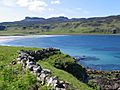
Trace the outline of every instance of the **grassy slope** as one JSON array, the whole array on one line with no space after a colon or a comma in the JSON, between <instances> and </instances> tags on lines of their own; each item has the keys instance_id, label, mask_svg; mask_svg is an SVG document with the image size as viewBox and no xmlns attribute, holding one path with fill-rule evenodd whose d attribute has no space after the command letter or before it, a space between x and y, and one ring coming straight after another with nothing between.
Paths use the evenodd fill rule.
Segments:
<instances>
[{"instance_id":1,"label":"grassy slope","mask_svg":"<svg viewBox=\"0 0 120 90\"><path fill-rule=\"evenodd\" d=\"M25 25L19 26L18 24L18 26L15 24L10 24L6 25L8 26L6 30L7 31L0 31L0 35L28 35L32 34L30 35L37 34L120 34L120 21L119 17L114 18L110 18L110 17L108 18L104 18L99 20L95 19L91 20L80 21L72 22L54 23L46 24L37 24L27 25L29 26ZM115 29L115 33L113 32ZM23 28L24 26L25 28L25 29Z\"/></svg>"},{"instance_id":2,"label":"grassy slope","mask_svg":"<svg viewBox=\"0 0 120 90\"><path fill-rule=\"evenodd\" d=\"M30 86L36 83L36 78L32 75L31 75L29 71L27 72L23 72L20 65L16 65L14 66L10 65L8 66L9 63L15 58L16 58L17 54L17 50L25 49L28 50L36 50L39 48L30 48L18 47L14 47L0 46L0 90L27 90L32 87ZM47 68L53 71L53 74L59 76L60 78L61 79L69 82L75 87L79 90L93 90L91 89L86 85L76 79L75 77L68 73L62 70L57 69L51 65L47 62L41 61L39 61L40 65L45 68ZM48 88L46 86L42 86L40 90L47 90Z\"/></svg>"}]
</instances>

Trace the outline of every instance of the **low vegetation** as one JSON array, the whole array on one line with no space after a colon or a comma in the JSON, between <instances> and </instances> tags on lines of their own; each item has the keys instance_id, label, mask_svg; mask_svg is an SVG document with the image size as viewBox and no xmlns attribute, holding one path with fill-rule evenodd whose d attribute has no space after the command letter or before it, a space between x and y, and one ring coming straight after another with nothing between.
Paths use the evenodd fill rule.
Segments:
<instances>
[{"instance_id":1,"label":"low vegetation","mask_svg":"<svg viewBox=\"0 0 120 90\"><path fill-rule=\"evenodd\" d=\"M36 84L38 84L37 81L36 77L28 71L26 72L24 72L22 66L18 64L14 65L11 64L11 63L15 58L16 60L17 55L17 51L20 50L24 49L25 50L37 50L40 48L30 48L18 47L14 47L0 46L0 90L34 90L31 88L35 87ZM87 84L82 83L82 79L83 80L80 73L79 72L83 73L84 69L78 64L78 66L73 66L78 63L72 61L74 59L69 56L61 53L57 53L53 55L50 55L48 58L47 56L38 61L39 64L44 68L50 69L53 73L53 75L59 76L58 77L62 80L67 81L78 90L92 90L91 88L86 85ZM45 85L43 85L45 86L39 85L39 90L49 90L50 88ZM71 68L68 66L71 65ZM79 65L79 69L78 67ZM77 70L77 74L76 72ZM80 76L78 75L80 74Z\"/></svg>"},{"instance_id":2,"label":"low vegetation","mask_svg":"<svg viewBox=\"0 0 120 90\"><path fill-rule=\"evenodd\" d=\"M87 72L89 76L90 79L88 83L89 85L90 86L96 89L101 90L119 90L120 88L120 70L110 71L106 71L92 70L88 70L88 72Z\"/></svg>"},{"instance_id":3,"label":"low vegetation","mask_svg":"<svg viewBox=\"0 0 120 90\"><path fill-rule=\"evenodd\" d=\"M101 17L87 18L73 19L69 19L65 17L59 17L47 19L42 18L32 18L28 17L23 20L16 22L0 23L0 35L22 35L39 34L119 34L120 32L120 15L117 15L115 16Z\"/></svg>"}]
</instances>

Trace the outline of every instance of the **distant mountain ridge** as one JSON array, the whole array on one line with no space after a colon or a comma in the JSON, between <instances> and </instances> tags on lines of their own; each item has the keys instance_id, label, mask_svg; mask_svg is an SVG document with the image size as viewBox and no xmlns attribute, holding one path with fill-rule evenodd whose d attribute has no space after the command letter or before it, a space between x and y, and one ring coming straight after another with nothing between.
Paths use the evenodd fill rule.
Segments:
<instances>
[{"instance_id":1,"label":"distant mountain ridge","mask_svg":"<svg viewBox=\"0 0 120 90\"><path fill-rule=\"evenodd\" d=\"M18 35L20 34L18 33L27 34L119 34L120 32L120 15L112 15L114 16L100 17L84 18L73 18L69 19L68 17L64 17L64 16L48 18L47 19L40 17L42 18L36 17L25 17L25 19L19 21L11 22L6 22L0 23L0 26L5 26L6 28L2 30L2 28L0 31L10 31L11 29L12 33L14 33ZM3 33L2 35L4 35Z\"/></svg>"},{"instance_id":2,"label":"distant mountain ridge","mask_svg":"<svg viewBox=\"0 0 120 90\"><path fill-rule=\"evenodd\" d=\"M9 22L4 22L0 23L1 24L15 24L28 23L37 24L35 23L39 24L37 23L41 24L54 23L70 22L83 21L90 21L94 20L99 21L103 21L109 19L119 19L120 21L120 15L115 15L111 16L103 17L99 17L85 18L72 18L70 19L67 17L62 16L49 18L46 19L41 17L42 18L38 17L27 17L29 16L25 17L25 19L19 21Z\"/></svg>"},{"instance_id":3,"label":"distant mountain ridge","mask_svg":"<svg viewBox=\"0 0 120 90\"><path fill-rule=\"evenodd\" d=\"M19 21L9 22L4 22L0 23L0 24L4 24L2 25L7 24L20 24L24 23L35 24L39 24L37 23L41 24L54 23L60 23L65 22L78 21L82 19L83 18L77 19L79 18L74 18L70 19L66 17L62 16L58 17L54 17L46 19L45 18L33 17L25 17L25 19Z\"/></svg>"}]
</instances>

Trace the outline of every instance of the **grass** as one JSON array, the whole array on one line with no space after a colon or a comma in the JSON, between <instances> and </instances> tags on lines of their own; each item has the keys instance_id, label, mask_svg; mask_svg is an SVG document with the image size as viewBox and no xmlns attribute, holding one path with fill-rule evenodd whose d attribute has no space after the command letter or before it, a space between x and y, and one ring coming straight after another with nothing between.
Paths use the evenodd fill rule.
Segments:
<instances>
[{"instance_id":1,"label":"grass","mask_svg":"<svg viewBox=\"0 0 120 90\"><path fill-rule=\"evenodd\" d=\"M48 62L41 61L39 62L42 67L49 69L52 71L53 71L53 75L59 76L59 79L64 80L70 82L70 84L76 88L76 90L93 90L91 89L86 85L78 80L72 75L62 70L56 68L49 64Z\"/></svg>"},{"instance_id":2,"label":"grass","mask_svg":"<svg viewBox=\"0 0 120 90\"><path fill-rule=\"evenodd\" d=\"M40 34L38 35L45 34L70 34L74 35L79 34L120 34L120 21L119 16L114 16L110 17L92 18L85 19L87 20L72 21L57 23L56 21L56 23L53 21L46 23L42 24L44 23L28 22L23 22L23 21L19 23L14 23L4 24L2 25L6 26L8 27L4 30L0 30L0 35L31 35L35 34L33 35Z\"/></svg>"},{"instance_id":3,"label":"grass","mask_svg":"<svg viewBox=\"0 0 120 90\"><path fill-rule=\"evenodd\" d=\"M21 31L16 31L12 30L14 31L10 30L12 31L0 31L0 36L20 36L33 35L112 35L109 33L110 34L106 33L97 33L99 32L93 33L84 32L86 33L82 32L79 32L77 29L75 32L71 32L67 31L69 32L61 31L55 31L43 32L39 32L39 30L35 31L34 30L24 31L24 32L20 30ZM117 34L111 34L114 35L120 35L119 33ZM86 29L86 31L87 31L87 30ZM88 31L89 31L89 30L88 29Z\"/></svg>"},{"instance_id":4,"label":"grass","mask_svg":"<svg viewBox=\"0 0 120 90\"><path fill-rule=\"evenodd\" d=\"M0 90L29 90L33 84L34 85L37 82L35 76L30 73L29 71L25 72L22 70L21 65L10 65L11 61L15 59L17 56L17 51L22 49L27 50L37 50L41 48L33 48L17 47L12 47L4 46L0 46ZM76 79L74 76L62 70L56 68L48 62L46 61L39 61L40 65L44 68L49 69L53 72L53 75L59 76L60 79L63 80L70 82L72 86L76 88L76 90L93 90L90 88L85 84ZM40 90L49 90L49 87L46 87L46 85L40 87Z\"/></svg>"}]
</instances>

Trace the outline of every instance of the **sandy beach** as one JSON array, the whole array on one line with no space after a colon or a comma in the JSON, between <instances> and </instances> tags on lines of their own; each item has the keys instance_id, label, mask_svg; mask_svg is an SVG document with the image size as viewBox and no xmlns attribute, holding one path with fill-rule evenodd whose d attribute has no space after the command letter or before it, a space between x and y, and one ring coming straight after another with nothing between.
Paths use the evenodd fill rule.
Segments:
<instances>
[{"instance_id":1,"label":"sandy beach","mask_svg":"<svg viewBox=\"0 0 120 90\"><path fill-rule=\"evenodd\" d=\"M0 37L0 42L10 41L14 39L11 38L4 38Z\"/></svg>"},{"instance_id":2,"label":"sandy beach","mask_svg":"<svg viewBox=\"0 0 120 90\"><path fill-rule=\"evenodd\" d=\"M20 39L25 38L34 38L32 37L36 38L49 37L64 36L66 35L29 35L27 36L0 36L0 43L5 42L7 42Z\"/></svg>"},{"instance_id":3,"label":"sandy beach","mask_svg":"<svg viewBox=\"0 0 120 90\"><path fill-rule=\"evenodd\" d=\"M0 43L4 42L8 42L14 40L22 38L22 36L0 36Z\"/></svg>"}]
</instances>

